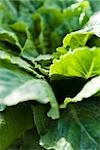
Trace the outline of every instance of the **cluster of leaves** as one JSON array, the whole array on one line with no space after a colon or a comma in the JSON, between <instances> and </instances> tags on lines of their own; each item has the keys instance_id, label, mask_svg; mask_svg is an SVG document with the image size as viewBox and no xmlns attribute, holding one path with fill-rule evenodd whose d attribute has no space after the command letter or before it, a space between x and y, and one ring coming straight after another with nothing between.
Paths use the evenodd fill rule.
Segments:
<instances>
[{"instance_id":1,"label":"cluster of leaves","mask_svg":"<svg viewBox=\"0 0 100 150\"><path fill-rule=\"evenodd\" d=\"M20 0L16 1L12 0L1 0L0 3L0 150L23 149L33 149L40 150L44 149L65 150L100 150L100 111L99 107L100 103L99 101L100 95L100 18L99 8L100 2L98 1L94 4L93 0L84 0L82 1L74 0Z\"/></svg>"}]
</instances>

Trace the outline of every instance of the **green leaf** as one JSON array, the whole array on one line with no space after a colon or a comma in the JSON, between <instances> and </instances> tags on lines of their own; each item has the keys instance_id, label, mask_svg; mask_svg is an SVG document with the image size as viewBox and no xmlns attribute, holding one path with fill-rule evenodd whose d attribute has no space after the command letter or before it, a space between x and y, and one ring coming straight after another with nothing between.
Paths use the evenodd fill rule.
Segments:
<instances>
[{"instance_id":1,"label":"green leaf","mask_svg":"<svg viewBox=\"0 0 100 150\"><path fill-rule=\"evenodd\" d=\"M56 9L60 9L60 11L63 7L64 2L60 0L56 0L50 1L52 0L46 0L44 4L44 7L46 8L50 8L54 9L52 8Z\"/></svg>"},{"instance_id":2,"label":"green leaf","mask_svg":"<svg viewBox=\"0 0 100 150\"><path fill-rule=\"evenodd\" d=\"M84 28L84 29L78 31L72 32L66 35L63 41L63 45L66 49L66 47L70 47L72 50L76 48L85 46L87 44L88 40L92 39L92 40L91 44L92 43L98 38L96 37L100 37L100 22L99 20L100 16L100 12L95 13L92 17L91 16L88 22ZM96 35L94 39L92 38L94 34L95 35ZM95 46L98 46L98 44L96 41Z\"/></svg>"},{"instance_id":3,"label":"green leaf","mask_svg":"<svg viewBox=\"0 0 100 150\"><path fill-rule=\"evenodd\" d=\"M58 26L60 22L61 24L62 19L62 15L60 11L61 10L56 9L48 8L41 7L40 9L33 14L33 19L35 23L34 22L35 31L36 29L34 36L35 34L35 44L39 52L39 53L44 54L51 53L53 52L55 47L51 45L53 45L53 44L57 46L57 42L55 43L53 42L57 39L53 38L55 40L53 41L51 36L52 32L56 27L57 26ZM56 19L56 23L55 21ZM58 17L59 16L61 17Z\"/></svg>"},{"instance_id":4,"label":"green leaf","mask_svg":"<svg viewBox=\"0 0 100 150\"><path fill-rule=\"evenodd\" d=\"M28 26L25 22L21 21L19 21L15 22L15 23L10 25L11 28L16 31L21 32L26 32L26 28L28 28Z\"/></svg>"},{"instance_id":5,"label":"green leaf","mask_svg":"<svg viewBox=\"0 0 100 150\"><path fill-rule=\"evenodd\" d=\"M41 61L45 61L49 60L53 58L52 54L48 54L44 55L41 54L37 57L33 59L38 62Z\"/></svg>"},{"instance_id":6,"label":"green leaf","mask_svg":"<svg viewBox=\"0 0 100 150\"><path fill-rule=\"evenodd\" d=\"M86 0L82 1L80 1L74 4L70 5L70 7L65 8L64 11L64 16L66 21L65 24L67 28L66 28L69 32L67 33L73 32L71 31L76 31L80 29L85 25L89 18L92 14L91 8L89 2Z\"/></svg>"},{"instance_id":7,"label":"green leaf","mask_svg":"<svg viewBox=\"0 0 100 150\"><path fill-rule=\"evenodd\" d=\"M61 55L63 55L67 53L67 49L62 46L60 48L59 46L56 50L56 52L54 52L53 56L54 54L54 58L59 59Z\"/></svg>"},{"instance_id":8,"label":"green leaf","mask_svg":"<svg viewBox=\"0 0 100 150\"><path fill-rule=\"evenodd\" d=\"M61 56L59 60L54 60L53 63L50 68L50 76L56 74L65 76L69 76L69 77L73 76L78 77L82 77L86 79L87 79L94 76L99 75L100 75L100 48L95 48L97 47L92 48L85 47L81 48L78 48L76 49L72 52L69 51L67 54Z\"/></svg>"},{"instance_id":9,"label":"green leaf","mask_svg":"<svg viewBox=\"0 0 100 150\"><path fill-rule=\"evenodd\" d=\"M32 129L26 132L23 136L21 140L22 142L20 144L20 149L27 150L44 150L44 148L42 148L39 144L39 136L35 127L34 129ZM16 147L11 147L9 150L12 148L12 149L16 149Z\"/></svg>"},{"instance_id":10,"label":"green leaf","mask_svg":"<svg viewBox=\"0 0 100 150\"><path fill-rule=\"evenodd\" d=\"M69 7L68 6L67 2L59 0L52 1L48 1L48 0L44 3L44 6L35 11L34 15L33 13L34 29L34 37L35 44L37 49L40 53L45 54L54 52L57 47L60 46L61 46L61 42L63 38L67 33L77 30L81 29L81 28L88 20L91 15L91 10L88 1L83 1L79 3L74 4Z\"/></svg>"},{"instance_id":11,"label":"green leaf","mask_svg":"<svg viewBox=\"0 0 100 150\"><path fill-rule=\"evenodd\" d=\"M5 110L6 111L0 112L0 149L4 150L8 148L9 145L13 143L16 139L17 138L18 138L27 130L33 127L34 124L33 123L32 114L30 106L26 105L19 105L15 107L10 107Z\"/></svg>"},{"instance_id":12,"label":"green leaf","mask_svg":"<svg viewBox=\"0 0 100 150\"><path fill-rule=\"evenodd\" d=\"M65 110L61 111L61 115L60 119L56 120L57 121L48 120L44 109L41 105L41 107L34 108L34 118L36 126L37 126L38 132L40 135L40 145L46 149L61 150L65 150L63 149L70 150L85 150L89 149L94 150L99 150L100 148L100 143L99 145L100 137L100 124L99 126L100 118L100 108L99 110L100 105L100 101L93 99L91 102L91 100L79 103L78 105L73 104L67 105L69 106L67 110Z\"/></svg>"},{"instance_id":13,"label":"green leaf","mask_svg":"<svg viewBox=\"0 0 100 150\"><path fill-rule=\"evenodd\" d=\"M9 16L9 19L11 19L12 18L12 20L15 20L16 17L17 17L17 11L13 4L12 1L6 0L5 1L1 0L2 3L4 3L5 7L7 7L5 11L7 11L6 13L4 12L5 15L8 12L9 15L8 15ZM13 14L12 14L13 13ZM7 17L7 16L6 16ZM10 20L11 21L11 20Z\"/></svg>"},{"instance_id":14,"label":"green leaf","mask_svg":"<svg viewBox=\"0 0 100 150\"><path fill-rule=\"evenodd\" d=\"M21 54L23 57L29 59L27 60L32 60L39 55L39 54L36 49L31 35L29 31L27 30L29 29L26 29L27 39L26 40L23 48Z\"/></svg>"},{"instance_id":15,"label":"green leaf","mask_svg":"<svg viewBox=\"0 0 100 150\"><path fill-rule=\"evenodd\" d=\"M33 128L28 130L21 136L8 147L7 150L17 150L19 147L19 149L28 150L44 150L44 148L42 148L39 144L39 137L36 127Z\"/></svg>"},{"instance_id":16,"label":"green leaf","mask_svg":"<svg viewBox=\"0 0 100 150\"><path fill-rule=\"evenodd\" d=\"M1 60L0 61L0 104L3 104L9 106L19 104L17 103L30 100L34 100L39 102L43 104L46 104L50 102L51 107L52 107L48 113L48 117L49 116L55 119L59 117L58 105L55 97L51 88L47 82L45 80L35 79L24 71L23 71L14 65L12 65L5 61ZM3 77L2 75L3 73Z\"/></svg>"},{"instance_id":17,"label":"green leaf","mask_svg":"<svg viewBox=\"0 0 100 150\"><path fill-rule=\"evenodd\" d=\"M95 0L95 4L93 0L88 0L93 11L94 12L100 11L100 6L99 8L100 5L100 1L99 0Z\"/></svg>"},{"instance_id":18,"label":"green leaf","mask_svg":"<svg viewBox=\"0 0 100 150\"><path fill-rule=\"evenodd\" d=\"M5 50L5 52L1 47L0 54L0 59L2 60L6 60L12 64L14 64L18 65L18 67L30 73L31 73L38 78L42 78L42 75L40 75L34 70L33 66L32 66L21 58L21 57L18 56L13 54L14 53L9 52L9 50Z\"/></svg>"},{"instance_id":19,"label":"green leaf","mask_svg":"<svg viewBox=\"0 0 100 150\"><path fill-rule=\"evenodd\" d=\"M10 1L6 0L5 1L1 0L0 3L0 27L10 28L9 27L9 23L15 20L16 16L16 10L13 6L13 10L11 7L10 8L8 7L11 6ZM7 1L8 3L9 4L6 3Z\"/></svg>"},{"instance_id":20,"label":"green leaf","mask_svg":"<svg viewBox=\"0 0 100 150\"><path fill-rule=\"evenodd\" d=\"M21 46L17 38L17 37L13 32L5 30L6 29L0 28L0 39L1 41L5 41L9 43L18 47L21 52Z\"/></svg>"},{"instance_id":21,"label":"green leaf","mask_svg":"<svg viewBox=\"0 0 100 150\"><path fill-rule=\"evenodd\" d=\"M63 45L66 49L66 47L70 47L72 50L76 48L85 46L87 41L88 41L88 40L93 34L93 32L88 32L84 30L78 30L80 31L72 32L69 34L67 34L63 40Z\"/></svg>"}]
</instances>

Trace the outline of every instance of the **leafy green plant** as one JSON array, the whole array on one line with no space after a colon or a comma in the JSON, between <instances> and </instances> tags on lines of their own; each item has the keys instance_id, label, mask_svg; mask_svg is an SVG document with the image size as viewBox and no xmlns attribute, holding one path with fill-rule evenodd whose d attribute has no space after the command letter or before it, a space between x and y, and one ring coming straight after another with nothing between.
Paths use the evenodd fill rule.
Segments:
<instances>
[{"instance_id":1,"label":"leafy green plant","mask_svg":"<svg viewBox=\"0 0 100 150\"><path fill-rule=\"evenodd\" d=\"M44 149L65 150L100 150L100 111L99 107L100 103L99 101L100 95L100 18L100 14L97 4L93 5L93 0L87 0L82 1L74 0L69 0L65 1L59 0L21 0L17 1L11 0L1 0L0 5L0 150L14 150L12 149L21 150L34 150L32 149L40 150Z\"/></svg>"}]
</instances>

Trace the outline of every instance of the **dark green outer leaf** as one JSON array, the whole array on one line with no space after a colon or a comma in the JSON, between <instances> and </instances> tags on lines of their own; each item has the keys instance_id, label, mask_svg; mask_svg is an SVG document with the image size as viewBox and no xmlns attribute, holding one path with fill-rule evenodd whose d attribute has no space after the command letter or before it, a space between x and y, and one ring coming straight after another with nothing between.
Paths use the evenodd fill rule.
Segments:
<instances>
[{"instance_id":1,"label":"dark green outer leaf","mask_svg":"<svg viewBox=\"0 0 100 150\"><path fill-rule=\"evenodd\" d=\"M20 143L20 149L23 150L44 150L44 148L42 148L39 144L39 136L37 132L37 129L35 128L33 129L32 127L32 129L26 132L23 136L21 140L23 141ZM16 147L12 147L7 150L11 150L11 148L14 149L16 149Z\"/></svg>"},{"instance_id":2,"label":"dark green outer leaf","mask_svg":"<svg viewBox=\"0 0 100 150\"><path fill-rule=\"evenodd\" d=\"M38 78L43 78L41 74L40 76L34 69L33 66L32 66L24 60L19 56L17 56L12 53L7 52L7 50L1 48L0 53L0 60L4 60L7 61L12 64L18 65L19 68L23 69L28 72L29 72Z\"/></svg>"},{"instance_id":3,"label":"dark green outer leaf","mask_svg":"<svg viewBox=\"0 0 100 150\"><path fill-rule=\"evenodd\" d=\"M27 105L19 105L19 106L8 108L3 112L0 112L0 150L4 150L9 147L8 146L13 143L15 139L20 137L25 131L33 127L33 122L31 110L29 106Z\"/></svg>"},{"instance_id":4,"label":"dark green outer leaf","mask_svg":"<svg viewBox=\"0 0 100 150\"><path fill-rule=\"evenodd\" d=\"M94 150L99 150L100 148L100 108L99 110L100 105L100 101L99 101L95 99L91 99L88 101L82 102L76 105L69 105L68 109L66 110L61 111L61 115L60 119L56 121L48 120L48 118L46 116L45 110L43 106L34 108L34 115L35 123L37 127L38 131L40 135L40 145L47 149L58 150L89 150L87 149ZM50 121L50 125L49 123Z\"/></svg>"},{"instance_id":5,"label":"dark green outer leaf","mask_svg":"<svg viewBox=\"0 0 100 150\"><path fill-rule=\"evenodd\" d=\"M0 91L0 104L3 104L8 106L15 105L21 102L30 100L34 100L39 102L43 104L46 104L50 102L51 107L52 107L48 113L48 116L53 117L51 118L55 119L59 117L59 113L58 106L56 99L52 90L49 84L44 80L36 79L32 77L32 76L28 74L24 71L23 71L16 66L11 64L6 61L2 60L0 60L0 86L1 90Z\"/></svg>"},{"instance_id":6,"label":"dark green outer leaf","mask_svg":"<svg viewBox=\"0 0 100 150\"><path fill-rule=\"evenodd\" d=\"M88 0L90 3L91 9L92 7L93 12L99 11L100 9L99 5L100 7L100 1L99 0L95 0L95 3L94 0Z\"/></svg>"}]
</instances>

